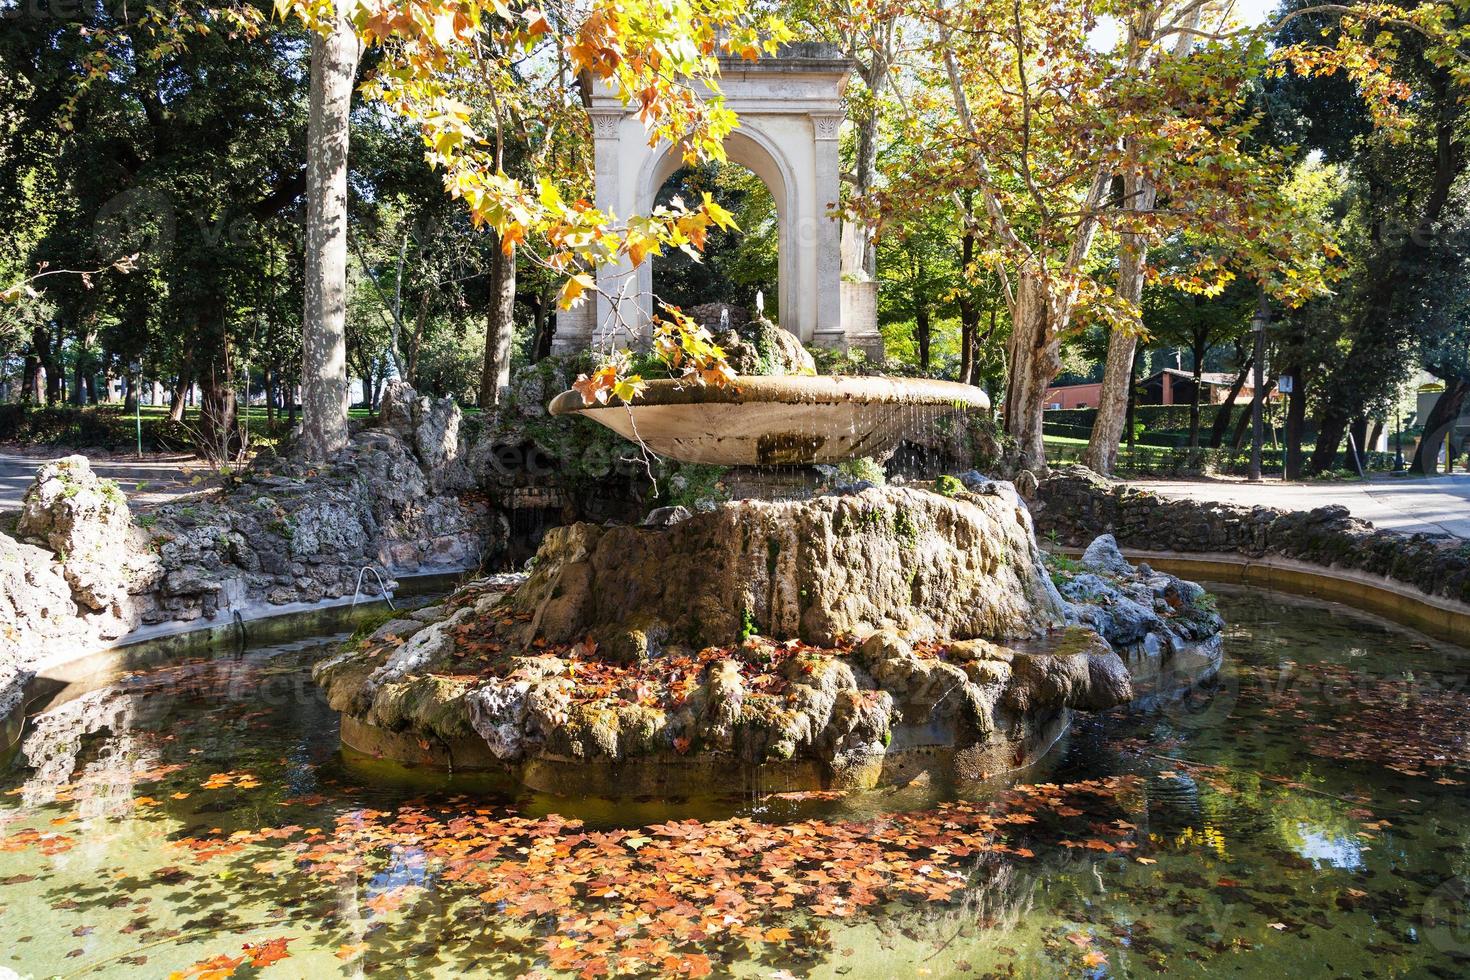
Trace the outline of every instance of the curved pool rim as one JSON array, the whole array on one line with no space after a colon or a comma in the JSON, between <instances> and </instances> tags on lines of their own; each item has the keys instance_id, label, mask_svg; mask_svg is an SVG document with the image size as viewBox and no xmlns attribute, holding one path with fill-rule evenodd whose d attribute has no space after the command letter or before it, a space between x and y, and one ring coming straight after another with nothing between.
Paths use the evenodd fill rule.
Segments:
<instances>
[{"instance_id":1,"label":"curved pool rim","mask_svg":"<svg viewBox=\"0 0 1470 980\"><path fill-rule=\"evenodd\" d=\"M1157 570L1206 583L1247 586L1336 602L1415 629L1433 637L1470 649L1470 605L1440 596L1429 595L1404 582L1355 570L1334 568L1276 556L1248 557L1237 553L1156 551L1123 547L1119 550L1133 563L1145 562ZM1082 548L1056 546L1052 550L1074 557L1082 555Z\"/></svg>"},{"instance_id":2,"label":"curved pool rim","mask_svg":"<svg viewBox=\"0 0 1470 980\"><path fill-rule=\"evenodd\" d=\"M349 630L388 607L388 599L401 600L449 593L472 569L395 576L399 586L386 597L359 598L356 602L349 596L286 611L246 617L222 617L183 625L167 624L164 629L146 627L120 638L120 642L75 655L41 662L25 685L18 705L0 719L0 766L10 762L24 733L27 717L67 698L68 691L82 692L96 686L100 678L121 672L163 666L219 650Z\"/></svg>"}]
</instances>

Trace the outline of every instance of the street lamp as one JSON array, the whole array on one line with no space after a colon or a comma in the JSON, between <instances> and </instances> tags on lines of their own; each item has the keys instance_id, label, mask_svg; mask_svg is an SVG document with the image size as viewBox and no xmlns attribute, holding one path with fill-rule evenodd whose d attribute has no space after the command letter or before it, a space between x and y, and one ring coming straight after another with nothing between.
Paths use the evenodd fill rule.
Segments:
<instances>
[{"instance_id":1,"label":"street lamp","mask_svg":"<svg viewBox=\"0 0 1470 980\"><path fill-rule=\"evenodd\" d=\"M1394 473L1403 473L1406 467L1402 444L1402 432L1403 426L1402 403L1400 398L1395 405L1396 428L1395 437L1395 460Z\"/></svg>"},{"instance_id":2,"label":"street lamp","mask_svg":"<svg viewBox=\"0 0 1470 980\"><path fill-rule=\"evenodd\" d=\"M1271 318L1271 312L1266 292L1262 289L1259 295L1258 307L1251 323L1251 330L1254 338L1253 379L1254 388L1251 408L1252 414L1252 444L1248 479L1252 482L1260 482L1262 478L1263 422L1265 336L1265 330Z\"/></svg>"}]
</instances>

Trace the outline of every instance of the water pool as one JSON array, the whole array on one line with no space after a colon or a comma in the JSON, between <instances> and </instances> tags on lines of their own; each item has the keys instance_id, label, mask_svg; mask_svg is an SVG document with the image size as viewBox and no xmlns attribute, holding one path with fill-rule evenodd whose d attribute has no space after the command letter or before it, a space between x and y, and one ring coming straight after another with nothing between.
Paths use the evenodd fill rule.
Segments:
<instances>
[{"instance_id":1,"label":"water pool","mask_svg":"<svg viewBox=\"0 0 1470 980\"><path fill-rule=\"evenodd\" d=\"M1000 784L961 789L931 784L845 796L761 797L750 773L732 772L728 797L681 800L563 800L520 794L493 779L411 771L341 754L335 718L309 680L309 665L343 637L322 637L126 674L31 721L28 762L0 771L0 975L41 976L671 975L922 976L1461 976L1470 971L1470 653L1340 607L1259 592L1221 590L1227 663L1217 681L1187 698L1080 719L1046 761Z\"/></svg>"}]
</instances>

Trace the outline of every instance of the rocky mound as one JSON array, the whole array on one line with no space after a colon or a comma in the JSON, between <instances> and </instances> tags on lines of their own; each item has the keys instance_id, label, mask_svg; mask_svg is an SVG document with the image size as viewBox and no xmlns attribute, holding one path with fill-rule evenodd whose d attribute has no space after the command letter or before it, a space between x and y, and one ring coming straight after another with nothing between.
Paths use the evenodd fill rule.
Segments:
<instances>
[{"instance_id":1,"label":"rocky mound","mask_svg":"<svg viewBox=\"0 0 1470 980\"><path fill-rule=\"evenodd\" d=\"M910 488L876 488L804 501L738 501L657 529L574 525L549 534L530 578L484 580L463 588L440 607L387 623L362 644L317 667L315 676L344 718L344 741L374 754L457 767L502 767L534 787L556 792L665 792L726 781L732 765L758 765L777 783L794 787L876 785L943 761L945 771L978 777L1012 768L1044 751L1074 709L1099 710L1131 698L1129 667L1095 628L1100 614L1061 598L1042 564L1026 509L1006 484L986 483L948 496ZM1175 633L1175 621L1192 617L1202 593L1175 587L1184 604L1147 621L1159 655L1187 642L1195 627Z\"/></svg>"},{"instance_id":2,"label":"rocky mound","mask_svg":"<svg viewBox=\"0 0 1470 980\"><path fill-rule=\"evenodd\" d=\"M134 526L124 495L112 481L96 477L85 457L77 455L44 464L24 497L14 537L0 533L0 719L17 705L30 665L46 656L86 648L117 638L138 624L142 598L157 581L158 565L143 530Z\"/></svg>"},{"instance_id":3,"label":"rocky mound","mask_svg":"<svg viewBox=\"0 0 1470 980\"><path fill-rule=\"evenodd\" d=\"M817 373L814 359L795 335L762 316L734 327L717 335L716 340L725 352L728 361L737 374L775 376L798 375L813 375Z\"/></svg>"}]
</instances>

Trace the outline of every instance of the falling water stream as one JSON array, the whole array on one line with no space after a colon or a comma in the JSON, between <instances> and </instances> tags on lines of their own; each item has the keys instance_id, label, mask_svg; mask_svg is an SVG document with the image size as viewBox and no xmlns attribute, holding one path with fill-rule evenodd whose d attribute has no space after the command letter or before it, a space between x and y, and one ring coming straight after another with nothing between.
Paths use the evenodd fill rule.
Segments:
<instances>
[{"instance_id":1,"label":"falling water stream","mask_svg":"<svg viewBox=\"0 0 1470 980\"><path fill-rule=\"evenodd\" d=\"M343 638L319 637L119 676L31 721L25 758L0 771L0 976L149 976L226 967L243 976L599 975L926 976L1464 976L1470 969L1470 750L1466 744L1468 652L1336 606L1243 590L1221 595L1228 663L1217 684L1181 701L1081 718L1046 761L999 784L959 789L938 782L850 795L754 796L759 776L732 771L729 798L567 800L520 793L495 777L446 776L343 756L334 715L309 680L309 666ZM583 873L603 856L617 872L607 880ZM719 888L695 902L687 897L714 878Z\"/></svg>"}]
</instances>

